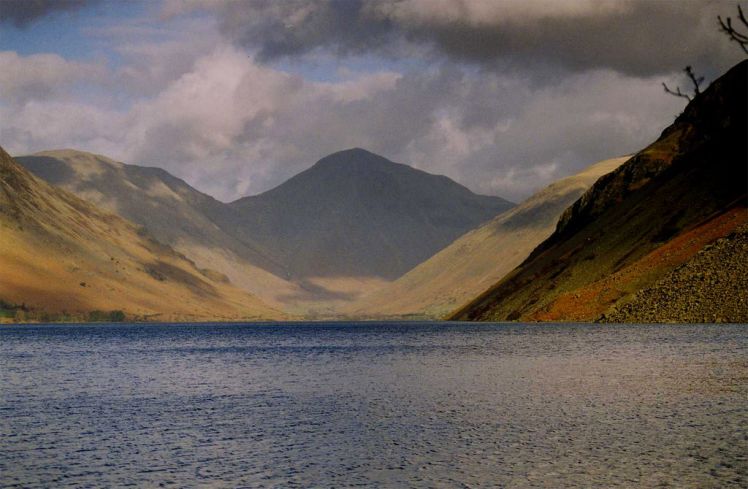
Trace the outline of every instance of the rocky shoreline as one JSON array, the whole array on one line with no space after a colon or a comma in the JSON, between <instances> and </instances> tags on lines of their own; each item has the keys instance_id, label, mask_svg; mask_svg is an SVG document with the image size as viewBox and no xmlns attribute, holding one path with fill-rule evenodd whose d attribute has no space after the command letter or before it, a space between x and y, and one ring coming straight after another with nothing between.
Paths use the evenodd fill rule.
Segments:
<instances>
[{"instance_id":1,"label":"rocky shoreline","mask_svg":"<svg viewBox=\"0 0 748 489\"><path fill-rule=\"evenodd\" d=\"M686 263L671 272L653 286L638 292L630 302L620 305L612 312L600 318L600 322L625 323L639 322L644 323L676 322L683 323L715 323L719 322L748 323L748 297L744 294L748 287L748 225L743 225L727 236L707 246Z\"/></svg>"}]
</instances>

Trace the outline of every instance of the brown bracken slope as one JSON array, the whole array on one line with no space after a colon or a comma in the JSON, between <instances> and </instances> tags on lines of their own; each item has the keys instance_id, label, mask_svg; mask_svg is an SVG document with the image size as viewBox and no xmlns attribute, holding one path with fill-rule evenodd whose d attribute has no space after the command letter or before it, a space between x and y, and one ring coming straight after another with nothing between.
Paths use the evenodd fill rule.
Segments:
<instances>
[{"instance_id":1,"label":"brown bracken slope","mask_svg":"<svg viewBox=\"0 0 748 489\"><path fill-rule=\"evenodd\" d=\"M748 157L746 153L748 61L743 61L734 67L693 100L657 141L637 154L615 171L603 177L563 214L553 235L545 241L517 268L478 298L450 317L461 320L581 321L596 320L634 300L636 292L653 286L692 258L707 245L731 233L748 221L746 194L748 186ZM697 321L705 318L685 314L676 319L682 321ZM667 321L676 320L664 313L648 320ZM633 314L626 317L627 322L642 320Z\"/></svg>"},{"instance_id":2,"label":"brown bracken slope","mask_svg":"<svg viewBox=\"0 0 748 489\"><path fill-rule=\"evenodd\" d=\"M172 320L228 320L281 318L282 314L268 307L251 295L232 286L222 274L197 267L183 256L151 238L142 229L119 217L102 211L93 205L61 189L52 186L29 174L0 147L0 311L4 320L63 319L107 319L109 311L122 311L128 319Z\"/></svg>"}]
</instances>

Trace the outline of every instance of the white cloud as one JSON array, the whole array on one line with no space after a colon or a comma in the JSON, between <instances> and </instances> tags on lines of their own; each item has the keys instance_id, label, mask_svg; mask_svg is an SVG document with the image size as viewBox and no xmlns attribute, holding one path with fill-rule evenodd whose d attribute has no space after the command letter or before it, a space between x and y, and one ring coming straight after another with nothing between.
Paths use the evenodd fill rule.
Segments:
<instances>
[{"instance_id":1,"label":"white cloud","mask_svg":"<svg viewBox=\"0 0 748 489\"><path fill-rule=\"evenodd\" d=\"M98 65L81 65L56 57L21 56L3 53L18 66L15 80L41 73L50 89L22 92L20 88L0 93L0 142L14 155L64 146L98 152L129 163L160 166L220 199L229 200L268 189L334 151L357 145L428 171L445 174L477 190L519 200L533 190L600 159L635 151L652 141L682 107L682 101L663 94L658 79L630 77L606 70L569 75L552 83L533 84L521 73L478 72L444 62L428 70L399 73L383 70L365 73L340 70L335 81L316 82L257 61L243 50L222 41L208 42L209 36L184 45L145 40L122 49L129 53L122 65L108 70ZM105 103L81 93L81 83L103 93L119 94L122 83L138 85L125 104ZM146 67L158 66L158 74ZM137 59L142 52L147 61Z\"/></svg>"},{"instance_id":2,"label":"white cloud","mask_svg":"<svg viewBox=\"0 0 748 489\"><path fill-rule=\"evenodd\" d=\"M55 54L35 54L23 57L12 51L0 51L0 91L1 101L6 104L21 105L31 99L45 99L58 95L78 83L100 83L105 79L107 74L106 68L103 64L80 62L67 60Z\"/></svg>"},{"instance_id":3,"label":"white cloud","mask_svg":"<svg viewBox=\"0 0 748 489\"><path fill-rule=\"evenodd\" d=\"M520 84L521 80L497 76L494 82L487 80L491 75L463 80L459 90L444 93L447 108L435 113L424 134L411 140L396 156L421 168L445 174L481 192L501 195L514 200L519 200L556 179L575 172L596 161L637 151L655 139L681 109L683 101L664 95L657 79L635 79L606 70L574 76L552 87L534 87ZM483 104L489 106L485 114L481 114ZM489 118L490 113L502 116Z\"/></svg>"},{"instance_id":4,"label":"white cloud","mask_svg":"<svg viewBox=\"0 0 748 489\"><path fill-rule=\"evenodd\" d=\"M338 149L337 142L345 136L343 128L336 129L340 133L315 125L315 120L328 119L337 108L364 100L373 94L393 87L400 75L387 72L353 76L339 82L310 82L296 76L257 63L245 53L227 45L222 45L209 54L198 57L186 73L162 86L154 97L143 97L123 111L107 110L83 104L45 104L60 116L51 117L43 130L30 131L42 116L44 102L38 101L7 117L14 121L2 129L4 135L13 135L10 146L15 152L59 145L61 140L68 141L62 145L103 152L125 161L161 166L187 179L220 198L229 199L262 189L308 164L310 151L318 157ZM64 119L77 121L74 127L65 126Z\"/></svg>"},{"instance_id":5,"label":"white cloud","mask_svg":"<svg viewBox=\"0 0 748 489\"><path fill-rule=\"evenodd\" d=\"M127 127L121 114L104 109L74 101L44 100L32 100L18 108L0 107L0 140L5 148L13 154L21 154L48 149L66 148L85 149L111 155L121 154L123 145L122 133Z\"/></svg>"}]
</instances>

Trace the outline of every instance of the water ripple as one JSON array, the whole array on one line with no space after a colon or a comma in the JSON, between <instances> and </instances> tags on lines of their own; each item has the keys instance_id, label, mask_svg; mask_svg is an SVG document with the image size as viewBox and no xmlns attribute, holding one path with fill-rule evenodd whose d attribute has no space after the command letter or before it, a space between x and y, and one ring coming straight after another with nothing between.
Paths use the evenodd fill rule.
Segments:
<instances>
[{"instance_id":1,"label":"water ripple","mask_svg":"<svg viewBox=\"0 0 748 489\"><path fill-rule=\"evenodd\" d=\"M699 326L642 326L415 324L333 324L297 325L79 325L6 327L0 328L0 487L601 487L748 487L748 327L739 325Z\"/></svg>"}]
</instances>

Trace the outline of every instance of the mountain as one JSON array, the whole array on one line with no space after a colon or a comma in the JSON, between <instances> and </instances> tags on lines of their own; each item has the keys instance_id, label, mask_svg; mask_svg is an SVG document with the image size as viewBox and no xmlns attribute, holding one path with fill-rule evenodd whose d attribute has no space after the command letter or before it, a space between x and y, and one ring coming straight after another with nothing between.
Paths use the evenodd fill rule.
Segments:
<instances>
[{"instance_id":1,"label":"mountain","mask_svg":"<svg viewBox=\"0 0 748 489\"><path fill-rule=\"evenodd\" d=\"M538 244L551 235L562 212L578 198L601 176L620 166L629 157L622 157L599 162L577 174L557 181L513 208L501 214L478 228L467 233L433 256L390 284L366 296L347 312L353 316L386 317L410 316L433 318L440 318L466 303L500 279L523 261Z\"/></svg>"},{"instance_id":2,"label":"mountain","mask_svg":"<svg viewBox=\"0 0 748 489\"><path fill-rule=\"evenodd\" d=\"M545 241L516 269L468 305L453 315L453 319L476 320L569 321L598 319L625 309L627 303L637 303L636 294L672 277L674 270L688 265L701 250L738 229L747 222L748 160L746 137L748 126L746 122L748 62L743 60L694 98L672 125L665 130L657 141L637 154L617 169L599 180L563 214L554 233ZM664 311L648 320L667 321L675 320L694 321L702 318L687 313L677 318ZM628 321L644 320L634 307ZM694 295L680 300L699 301L701 297ZM745 297L745 289L731 292Z\"/></svg>"},{"instance_id":3,"label":"mountain","mask_svg":"<svg viewBox=\"0 0 748 489\"><path fill-rule=\"evenodd\" d=\"M330 317L365 293L379 288L433 254L456 237L512 205L500 198L476 195L445 177L432 175L387 160L363 150L351 150L333 154L278 187L260 195L225 204L202 193L162 169L120 163L103 156L74 150L54 150L16 158L32 173L105 209L143 226L155 238L181 252L200 267L214 269L226 275L232 283L261 298L266 304L297 314Z\"/></svg>"},{"instance_id":4,"label":"mountain","mask_svg":"<svg viewBox=\"0 0 748 489\"><path fill-rule=\"evenodd\" d=\"M286 266L289 278L320 277L380 277L386 279L397 278L447 245L460 235L511 207L511 203L498 197L477 195L446 177L434 175L391 161L362 149L350 149L327 156L308 169L275 188L262 194L237 200L231 204L239 219L228 222L219 218L223 226L237 229L241 238L252 239L266 250L272 249L274 259Z\"/></svg>"},{"instance_id":5,"label":"mountain","mask_svg":"<svg viewBox=\"0 0 748 489\"><path fill-rule=\"evenodd\" d=\"M272 262L252 241L249 235L242 242L215 224L209 215L232 212L228 206L195 189L182 180L161 169L120 163L103 156L81 151L67 149L40 152L29 156L20 156L15 159L28 170L49 183L67 190L105 210L116 214L144 227L147 232L161 242L171 246L188 257L201 267L214 269L226 275L232 283L262 298L275 307L284 307L283 295L301 295L298 287L279 278L284 272L283 266Z\"/></svg>"},{"instance_id":6,"label":"mountain","mask_svg":"<svg viewBox=\"0 0 748 489\"><path fill-rule=\"evenodd\" d=\"M215 271L200 268L180 254L152 238L142 229L119 217L101 210L90 203L35 177L24 169L0 147L0 271L0 307L6 316L9 309L37 319L64 318L108 317L106 311L121 311L129 317L165 320L223 320L279 318L284 316L249 294L230 285L226 277Z\"/></svg>"}]
</instances>

